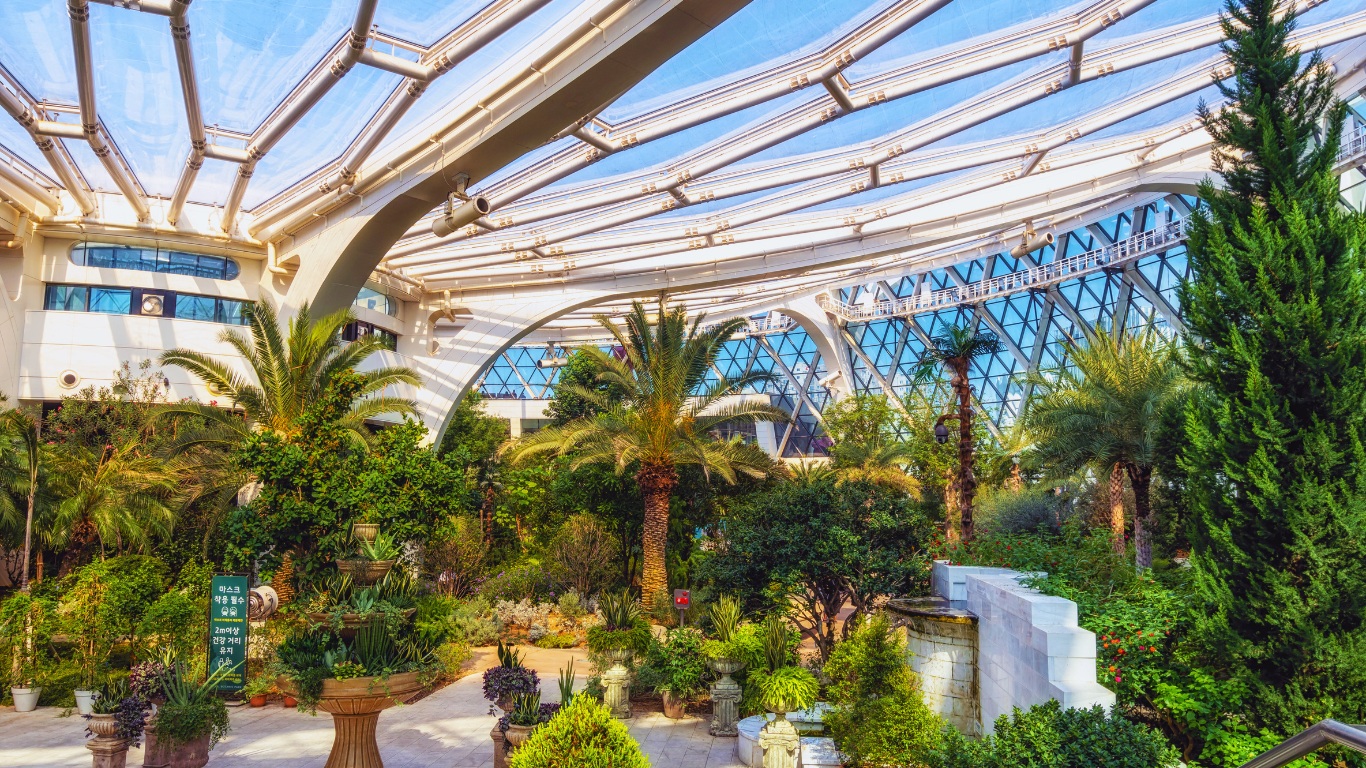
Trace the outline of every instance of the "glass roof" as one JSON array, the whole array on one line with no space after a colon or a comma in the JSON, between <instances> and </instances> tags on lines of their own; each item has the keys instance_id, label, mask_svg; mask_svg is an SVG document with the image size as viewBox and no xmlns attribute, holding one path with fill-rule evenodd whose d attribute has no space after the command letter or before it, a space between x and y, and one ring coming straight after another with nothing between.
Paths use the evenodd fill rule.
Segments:
<instances>
[{"instance_id":1,"label":"glass roof","mask_svg":"<svg viewBox=\"0 0 1366 768\"><path fill-rule=\"evenodd\" d=\"M473 276L527 273L526 260L573 255L565 270L632 262L651 266L714 235L757 240L790 224L808 232L863 225L873 207L899 211L980 189L986 175L1046 169L1056 157L1079 166L1177 135L1171 129L1191 120L1198 103L1220 98L1208 75L1221 59L1212 35L1222 0L1081 0L1068 6L1051 0L754 0L606 105L574 136L566 126L546 126L546 144L474 184L497 208L481 225L440 239L419 224L390 254L386 266L436 287ZM508 82L584 24L609 17L621 0L199 0L188 9L192 57L184 62L163 14L112 7L114 0L92 0L89 22L92 91L113 155L102 160L82 139L59 138L63 151L46 157L24 126L0 112L0 146L54 190L66 174L105 198L136 197L172 224L180 211L171 200L181 187L203 217L250 237L257 220L306 220L319 190L350 183L343 172L384 175L386 159L428 142L434 131ZM0 90L42 120L77 124L80 77L65 0L0 1ZM1297 39L1334 57L1358 56L1355 38L1366 32L1366 0L1324 0L1302 14ZM368 27L371 58L334 66L357 23ZM184 170L195 155L190 114L197 112L213 145L196 176ZM427 67L457 49L467 53L424 86L393 69ZM499 24L500 14L516 18L466 51L460 41ZM191 69L199 99L187 105L181 79ZM127 206L101 206L89 216L118 216Z\"/></svg>"}]
</instances>

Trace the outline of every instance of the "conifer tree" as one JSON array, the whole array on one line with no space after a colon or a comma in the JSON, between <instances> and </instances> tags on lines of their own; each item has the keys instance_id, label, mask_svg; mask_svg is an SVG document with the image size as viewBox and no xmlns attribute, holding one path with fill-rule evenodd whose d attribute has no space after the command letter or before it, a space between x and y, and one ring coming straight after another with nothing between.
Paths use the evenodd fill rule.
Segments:
<instances>
[{"instance_id":1,"label":"conifer tree","mask_svg":"<svg viewBox=\"0 0 1366 768\"><path fill-rule=\"evenodd\" d=\"M1332 75L1317 54L1303 59L1287 42L1295 21L1285 0L1229 0L1223 26L1234 76L1220 85L1228 106L1200 109L1205 126L1215 141L1213 160L1223 188L1207 179L1199 191L1209 210L1194 213L1187 250L1195 277L1181 291L1189 332L1191 376L1205 388L1186 413L1187 444L1182 457L1192 512L1192 565L1202 599L1200 635L1209 659L1249 690L1246 711L1256 724L1286 734L1327 716L1358 724L1366 719L1366 420L1366 263L1363 218L1341 206L1334 169L1346 108L1334 95Z\"/></svg>"}]
</instances>

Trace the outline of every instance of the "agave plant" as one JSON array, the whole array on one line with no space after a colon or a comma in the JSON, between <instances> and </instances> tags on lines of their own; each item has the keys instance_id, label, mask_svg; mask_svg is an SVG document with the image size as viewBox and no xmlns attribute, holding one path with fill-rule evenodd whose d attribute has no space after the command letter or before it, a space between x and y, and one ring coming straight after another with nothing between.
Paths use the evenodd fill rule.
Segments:
<instances>
[{"instance_id":1,"label":"agave plant","mask_svg":"<svg viewBox=\"0 0 1366 768\"><path fill-rule=\"evenodd\" d=\"M729 595L722 595L712 607L709 612L717 639L723 643L729 643L738 628L743 616L742 608L739 599Z\"/></svg>"},{"instance_id":2,"label":"agave plant","mask_svg":"<svg viewBox=\"0 0 1366 768\"><path fill-rule=\"evenodd\" d=\"M626 590L619 593L605 593L600 600L600 608L603 618L605 628L610 631L618 631L631 629L640 615L640 607Z\"/></svg>"}]
</instances>

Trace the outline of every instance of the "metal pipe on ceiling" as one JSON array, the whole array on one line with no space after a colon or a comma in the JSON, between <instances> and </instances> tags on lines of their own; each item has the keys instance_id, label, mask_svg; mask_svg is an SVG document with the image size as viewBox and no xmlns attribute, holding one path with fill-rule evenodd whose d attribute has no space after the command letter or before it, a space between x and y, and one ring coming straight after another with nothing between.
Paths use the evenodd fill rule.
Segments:
<instances>
[{"instance_id":1,"label":"metal pipe on ceiling","mask_svg":"<svg viewBox=\"0 0 1366 768\"><path fill-rule=\"evenodd\" d=\"M63 186L76 202L83 215L89 215L95 211L96 205L93 197L85 186L77 171L53 139L37 132L37 127L40 121L34 111L21 97L0 84L0 106L27 131L47 160ZM60 210L59 205L54 208L54 212Z\"/></svg>"},{"instance_id":2,"label":"metal pipe on ceiling","mask_svg":"<svg viewBox=\"0 0 1366 768\"><path fill-rule=\"evenodd\" d=\"M50 209L54 212L60 210L60 199L54 192L26 174L18 172L7 163L0 161L0 179L19 189ZM37 211L30 210L29 213L37 214Z\"/></svg>"},{"instance_id":3,"label":"metal pipe on ceiling","mask_svg":"<svg viewBox=\"0 0 1366 768\"><path fill-rule=\"evenodd\" d=\"M77 87L81 121L86 140L113 180L133 208L139 221L146 221L151 214L143 193L119 154L105 141L104 130L97 113L93 75L92 52L89 29L89 0L67 0L76 70Z\"/></svg>"},{"instance_id":4,"label":"metal pipe on ceiling","mask_svg":"<svg viewBox=\"0 0 1366 768\"><path fill-rule=\"evenodd\" d=\"M191 32L187 14L191 0L171 0L172 8L169 24L172 36L191 145L191 149L173 194L166 216L168 222L175 224L179 219L190 190L196 179L206 154L207 142L191 42Z\"/></svg>"}]
</instances>

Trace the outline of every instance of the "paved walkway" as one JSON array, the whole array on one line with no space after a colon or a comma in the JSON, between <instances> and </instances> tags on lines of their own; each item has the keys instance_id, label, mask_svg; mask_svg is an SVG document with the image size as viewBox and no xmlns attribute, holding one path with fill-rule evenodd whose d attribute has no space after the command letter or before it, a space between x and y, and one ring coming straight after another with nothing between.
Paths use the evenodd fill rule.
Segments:
<instances>
[{"instance_id":1,"label":"paved walkway","mask_svg":"<svg viewBox=\"0 0 1366 768\"><path fill-rule=\"evenodd\" d=\"M493 649L478 649L472 664L473 673L411 705L391 709L380 715L378 744L387 768L491 768L493 745L488 735L495 721L483 696L481 671L496 662ZM210 764L243 768L265 767L321 768L326 760L333 736L331 718L324 713L312 716L275 704L262 708L239 707L231 710L232 732L210 753ZM90 753L84 748L84 720L77 716L61 717L62 710L46 707L23 715L6 706L0 709L0 766L7 768L42 768L91 765ZM628 726L656 768L733 768L741 765L734 753L735 740L710 737L704 719L669 720L656 712L635 717ZM589 668L581 650L527 649L526 663L540 674L544 700L558 701L558 670L574 657L580 687ZM129 768L142 765L141 748L129 751Z\"/></svg>"}]
</instances>

